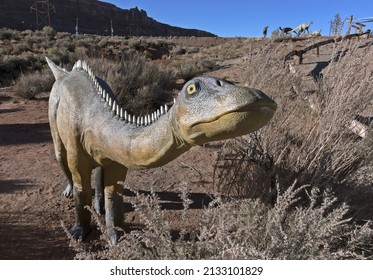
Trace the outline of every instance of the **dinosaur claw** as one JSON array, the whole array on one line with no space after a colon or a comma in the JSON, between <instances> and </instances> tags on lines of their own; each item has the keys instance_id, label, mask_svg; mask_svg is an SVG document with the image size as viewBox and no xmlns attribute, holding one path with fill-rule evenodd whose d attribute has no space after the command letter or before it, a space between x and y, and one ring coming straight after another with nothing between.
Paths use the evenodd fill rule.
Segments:
<instances>
[{"instance_id":1,"label":"dinosaur claw","mask_svg":"<svg viewBox=\"0 0 373 280\"><path fill-rule=\"evenodd\" d=\"M90 230L91 229L87 229L81 226L76 224L69 230L70 235L76 240L77 240L81 241L85 239L85 237L89 234Z\"/></svg>"},{"instance_id":2,"label":"dinosaur claw","mask_svg":"<svg viewBox=\"0 0 373 280\"><path fill-rule=\"evenodd\" d=\"M110 239L112 245L114 245L118 244L121 233L121 230L119 230L115 228L107 228L106 231L106 233L109 238L109 241Z\"/></svg>"},{"instance_id":3,"label":"dinosaur claw","mask_svg":"<svg viewBox=\"0 0 373 280\"><path fill-rule=\"evenodd\" d=\"M73 198L73 188L71 184L68 184L64 191L63 192L63 196L65 196L67 198Z\"/></svg>"}]
</instances>

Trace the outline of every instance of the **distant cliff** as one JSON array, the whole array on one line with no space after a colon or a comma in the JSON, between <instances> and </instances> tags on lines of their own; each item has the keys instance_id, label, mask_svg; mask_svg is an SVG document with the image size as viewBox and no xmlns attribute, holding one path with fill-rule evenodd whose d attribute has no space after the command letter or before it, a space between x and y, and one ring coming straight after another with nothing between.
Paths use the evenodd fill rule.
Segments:
<instances>
[{"instance_id":1,"label":"distant cliff","mask_svg":"<svg viewBox=\"0 0 373 280\"><path fill-rule=\"evenodd\" d=\"M147 16L146 11L140 10L136 7L128 10L118 8L115 5L95 0L54 0L49 1L51 5L49 10L51 26L58 31L75 33L78 19L78 33L84 33L106 35L111 34L111 27L112 25L114 35L159 36L187 36L210 37L215 35L208 32L194 29L188 29L172 26L158 22ZM38 23L40 28L48 22L46 5L39 5L31 9L36 0L0 0L0 28L4 27L21 30L28 29L34 30L38 28L37 24L36 7L39 11Z\"/></svg>"}]
</instances>

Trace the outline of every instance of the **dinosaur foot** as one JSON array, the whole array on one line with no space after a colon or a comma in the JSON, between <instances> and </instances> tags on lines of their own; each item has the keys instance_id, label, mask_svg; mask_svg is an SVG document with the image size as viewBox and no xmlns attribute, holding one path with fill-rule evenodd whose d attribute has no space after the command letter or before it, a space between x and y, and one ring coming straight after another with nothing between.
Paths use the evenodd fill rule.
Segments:
<instances>
[{"instance_id":1,"label":"dinosaur foot","mask_svg":"<svg viewBox=\"0 0 373 280\"><path fill-rule=\"evenodd\" d=\"M82 241L83 240L84 240L89 233L90 232L90 228L85 228L79 225L75 224L69 231L70 234L74 239Z\"/></svg>"},{"instance_id":2,"label":"dinosaur foot","mask_svg":"<svg viewBox=\"0 0 373 280\"><path fill-rule=\"evenodd\" d=\"M119 228L118 229L116 228L111 227L106 229L106 233L109 238L112 245L114 245L118 244L119 239L123 232L123 230Z\"/></svg>"},{"instance_id":3,"label":"dinosaur foot","mask_svg":"<svg viewBox=\"0 0 373 280\"><path fill-rule=\"evenodd\" d=\"M70 184L69 183L63 192L63 196L65 196L67 198L73 198L73 186Z\"/></svg>"}]
</instances>

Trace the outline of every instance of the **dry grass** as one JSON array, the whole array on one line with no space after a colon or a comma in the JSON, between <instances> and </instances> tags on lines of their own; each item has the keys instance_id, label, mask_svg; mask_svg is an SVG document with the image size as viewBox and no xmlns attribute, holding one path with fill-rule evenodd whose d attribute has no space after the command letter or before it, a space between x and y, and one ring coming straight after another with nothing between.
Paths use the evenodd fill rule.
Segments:
<instances>
[{"instance_id":1,"label":"dry grass","mask_svg":"<svg viewBox=\"0 0 373 280\"><path fill-rule=\"evenodd\" d=\"M124 234L118 245L111 245L109 239L106 234L100 216L95 219L103 233L102 239L107 248L92 251L81 243L71 239L71 245L77 252L76 259L365 259L371 252L371 245L372 231L369 224L361 226L352 225L347 217L349 209L346 204L338 204L334 196L327 191L321 192L312 189L308 198L308 207L294 207L299 199L299 192L310 187L296 188L294 183L283 193L279 194L273 207L267 206L257 199L234 199L225 201L221 198L214 199L210 206L202 211L199 220L195 222L196 228L184 227L179 229L177 237L170 235L173 229L161 208L159 198L153 193L149 195L138 194L132 201L135 212L139 215L143 228ZM188 212L188 193L182 192L181 196L184 200L184 212ZM182 220L187 219L187 215L182 215Z\"/></svg>"},{"instance_id":2,"label":"dry grass","mask_svg":"<svg viewBox=\"0 0 373 280\"><path fill-rule=\"evenodd\" d=\"M44 69L43 71L39 71L31 73L23 74L21 75L14 88L16 95L25 99L34 99L39 93L46 92L50 91L54 82L54 77L49 69Z\"/></svg>"}]
</instances>

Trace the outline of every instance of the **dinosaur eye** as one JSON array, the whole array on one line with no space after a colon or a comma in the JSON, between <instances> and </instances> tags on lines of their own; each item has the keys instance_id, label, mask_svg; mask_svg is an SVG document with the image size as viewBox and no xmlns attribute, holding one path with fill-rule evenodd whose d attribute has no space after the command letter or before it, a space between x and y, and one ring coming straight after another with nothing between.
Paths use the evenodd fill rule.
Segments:
<instances>
[{"instance_id":1,"label":"dinosaur eye","mask_svg":"<svg viewBox=\"0 0 373 280\"><path fill-rule=\"evenodd\" d=\"M196 84L193 83L193 84L188 85L186 89L187 94L192 95L190 94L194 94L197 90L197 88Z\"/></svg>"}]
</instances>

